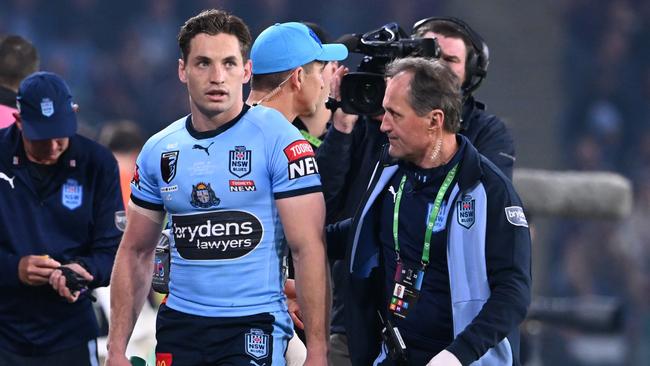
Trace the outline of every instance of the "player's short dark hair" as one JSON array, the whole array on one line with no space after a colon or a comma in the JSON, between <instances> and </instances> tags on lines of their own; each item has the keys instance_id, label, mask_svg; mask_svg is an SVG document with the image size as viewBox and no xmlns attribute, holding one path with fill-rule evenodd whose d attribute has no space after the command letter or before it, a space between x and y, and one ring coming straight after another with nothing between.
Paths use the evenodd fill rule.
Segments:
<instances>
[{"instance_id":1,"label":"player's short dark hair","mask_svg":"<svg viewBox=\"0 0 650 366\"><path fill-rule=\"evenodd\" d=\"M178 37L178 41L183 60L186 61L190 51L191 40L197 35L203 33L210 35L216 35L222 33L229 34L235 36L239 41L242 57L244 61L248 60L252 39L248 26L244 23L242 19L223 10L212 9L210 10L205 10L193 17L188 19L181 28Z\"/></svg>"},{"instance_id":2,"label":"player's short dark hair","mask_svg":"<svg viewBox=\"0 0 650 366\"><path fill-rule=\"evenodd\" d=\"M2 84L17 89L23 79L34 72L38 71L39 67L39 58L37 50L29 41L22 37L17 35L9 35L4 37L0 37L0 84Z\"/></svg>"}]
</instances>

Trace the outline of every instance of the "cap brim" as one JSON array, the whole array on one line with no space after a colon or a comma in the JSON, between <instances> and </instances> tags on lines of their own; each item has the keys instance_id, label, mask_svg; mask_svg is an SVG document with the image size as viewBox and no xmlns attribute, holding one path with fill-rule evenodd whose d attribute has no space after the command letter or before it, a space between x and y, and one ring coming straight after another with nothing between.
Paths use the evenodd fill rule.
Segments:
<instances>
[{"instance_id":1,"label":"cap brim","mask_svg":"<svg viewBox=\"0 0 650 366\"><path fill-rule=\"evenodd\" d=\"M337 61L344 60L348 55L348 50L346 46L342 44L323 44L322 46L323 52L315 60L322 61Z\"/></svg>"},{"instance_id":2,"label":"cap brim","mask_svg":"<svg viewBox=\"0 0 650 366\"><path fill-rule=\"evenodd\" d=\"M77 126L76 120L69 120L64 123L58 123L38 121L34 122L23 121L22 125L23 129L22 133L28 140L39 140L61 138L70 137L76 134Z\"/></svg>"}]
</instances>

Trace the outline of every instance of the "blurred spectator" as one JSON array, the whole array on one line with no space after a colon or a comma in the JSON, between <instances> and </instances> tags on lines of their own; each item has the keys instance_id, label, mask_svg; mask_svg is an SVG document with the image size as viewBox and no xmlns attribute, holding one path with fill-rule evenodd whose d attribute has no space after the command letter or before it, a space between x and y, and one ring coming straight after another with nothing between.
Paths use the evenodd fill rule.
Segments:
<instances>
[{"instance_id":1,"label":"blurred spectator","mask_svg":"<svg viewBox=\"0 0 650 366\"><path fill-rule=\"evenodd\" d=\"M21 81L30 74L38 70L39 64L39 59L37 50L31 43L21 36L15 35L8 35L6 36L0 36L0 128L7 127L15 121L13 114L17 111L16 96Z\"/></svg>"},{"instance_id":2,"label":"blurred spectator","mask_svg":"<svg viewBox=\"0 0 650 366\"><path fill-rule=\"evenodd\" d=\"M114 121L105 123L101 130L97 141L108 148L113 154L117 160L120 174L120 183L124 205L126 208L131 192L130 183L135 171L135 165L137 157L145 141L143 133L140 127L135 122L128 120Z\"/></svg>"}]
</instances>

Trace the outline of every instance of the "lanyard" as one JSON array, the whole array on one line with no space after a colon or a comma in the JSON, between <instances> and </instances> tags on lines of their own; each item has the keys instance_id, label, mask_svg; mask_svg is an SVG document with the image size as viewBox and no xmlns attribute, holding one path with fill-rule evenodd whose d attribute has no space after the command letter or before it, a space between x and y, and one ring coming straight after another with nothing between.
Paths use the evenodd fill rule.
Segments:
<instances>
[{"instance_id":1,"label":"lanyard","mask_svg":"<svg viewBox=\"0 0 650 366\"><path fill-rule=\"evenodd\" d=\"M307 141L311 144L317 148L322 144L322 140L318 138L313 136L306 131L304 130L300 130L300 132Z\"/></svg>"},{"instance_id":2,"label":"lanyard","mask_svg":"<svg viewBox=\"0 0 650 366\"><path fill-rule=\"evenodd\" d=\"M455 176L458 167L457 163L448 173L437 194L434 202L434 206L430 214L426 228L422 255L422 259L421 259L423 267L427 266L429 262L430 245L434 224L439 212L444 196ZM403 175L396 195L393 219L393 235L395 246L395 250L397 254L397 260L399 261L400 248L398 238L398 228L400 204L404 186L406 179L406 175Z\"/></svg>"}]
</instances>

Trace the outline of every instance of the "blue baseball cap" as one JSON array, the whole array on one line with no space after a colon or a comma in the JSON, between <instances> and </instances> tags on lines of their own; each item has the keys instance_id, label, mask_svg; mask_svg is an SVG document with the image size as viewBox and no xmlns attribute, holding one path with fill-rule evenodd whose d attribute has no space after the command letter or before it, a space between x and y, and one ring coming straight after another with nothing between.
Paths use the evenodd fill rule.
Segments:
<instances>
[{"instance_id":1,"label":"blue baseball cap","mask_svg":"<svg viewBox=\"0 0 650 366\"><path fill-rule=\"evenodd\" d=\"M337 61L345 59L348 55L348 49L342 44L323 44L314 32L302 23L291 22L287 23L277 23L264 30L257 38L253 44L251 50L252 70L253 74L264 74L280 72L290 70L313 61Z\"/></svg>"},{"instance_id":2,"label":"blue baseball cap","mask_svg":"<svg viewBox=\"0 0 650 366\"><path fill-rule=\"evenodd\" d=\"M69 137L77 133L77 121L76 114L73 110L72 96L66 82L59 76L50 72L36 72L24 79L20 85L16 99L22 123L24 136L31 140L38 140Z\"/></svg>"}]
</instances>

